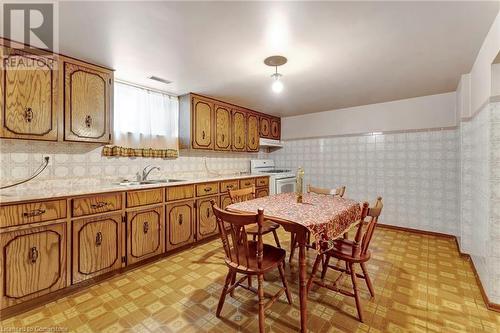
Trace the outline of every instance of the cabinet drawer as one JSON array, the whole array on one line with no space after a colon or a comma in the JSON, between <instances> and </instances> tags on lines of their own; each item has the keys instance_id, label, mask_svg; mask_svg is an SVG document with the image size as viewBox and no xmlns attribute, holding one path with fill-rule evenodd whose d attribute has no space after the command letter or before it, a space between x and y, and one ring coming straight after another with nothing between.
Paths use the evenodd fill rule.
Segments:
<instances>
[{"instance_id":1,"label":"cabinet drawer","mask_svg":"<svg viewBox=\"0 0 500 333\"><path fill-rule=\"evenodd\" d=\"M269 178L267 177L258 177L260 178L256 178L256 185L257 187L264 186L268 186L269 184Z\"/></svg>"},{"instance_id":2,"label":"cabinet drawer","mask_svg":"<svg viewBox=\"0 0 500 333\"><path fill-rule=\"evenodd\" d=\"M263 189L258 189L256 192L256 198L259 198L264 197L269 195L269 190L266 188L261 188Z\"/></svg>"},{"instance_id":3,"label":"cabinet drawer","mask_svg":"<svg viewBox=\"0 0 500 333\"><path fill-rule=\"evenodd\" d=\"M225 193L229 190L235 190L239 188L239 184L238 180L231 180L229 181L222 181L220 184L220 191L221 193Z\"/></svg>"},{"instance_id":4,"label":"cabinet drawer","mask_svg":"<svg viewBox=\"0 0 500 333\"><path fill-rule=\"evenodd\" d=\"M218 193L218 183L216 182L212 183L198 184L196 186L196 192L197 196L204 196Z\"/></svg>"},{"instance_id":5,"label":"cabinet drawer","mask_svg":"<svg viewBox=\"0 0 500 333\"><path fill-rule=\"evenodd\" d=\"M122 208L121 195L120 193L118 194L114 194L100 195L89 197L77 198L72 200L72 215L75 217L107 212L118 210Z\"/></svg>"},{"instance_id":6,"label":"cabinet drawer","mask_svg":"<svg viewBox=\"0 0 500 333\"><path fill-rule=\"evenodd\" d=\"M127 192L127 196L126 207L133 207L152 204L159 203L163 202L163 189L158 188L158 189L143 190Z\"/></svg>"},{"instance_id":7,"label":"cabinet drawer","mask_svg":"<svg viewBox=\"0 0 500 333\"><path fill-rule=\"evenodd\" d=\"M35 223L40 222L59 219L66 217L66 200L54 200L52 201L38 202L4 206L0 208L0 227L6 227L31 223Z\"/></svg>"},{"instance_id":8,"label":"cabinet drawer","mask_svg":"<svg viewBox=\"0 0 500 333\"><path fill-rule=\"evenodd\" d=\"M251 186L255 186L255 179L253 178L249 178L251 179L243 179L239 181L240 187L241 189L251 187Z\"/></svg>"},{"instance_id":9,"label":"cabinet drawer","mask_svg":"<svg viewBox=\"0 0 500 333\"><path fill-rule=\"evenodd\" d=\"M183 186L167 187L166 190L166 195L167 201L181 200L184 199L193 198L194 196L194 186L192 185L185 185Z\"/></svg>"}]
</instances>

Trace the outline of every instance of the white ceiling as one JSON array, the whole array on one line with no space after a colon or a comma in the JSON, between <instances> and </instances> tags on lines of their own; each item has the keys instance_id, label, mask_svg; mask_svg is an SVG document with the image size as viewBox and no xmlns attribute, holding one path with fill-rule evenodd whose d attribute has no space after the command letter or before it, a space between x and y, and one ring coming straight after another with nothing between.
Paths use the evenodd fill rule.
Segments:
<instances>
[{"instance_id":1,"label":"white ceiling","mask_svg":"<svg viewBox=\"0 0 500 333\"><path fill-rule=\"evenodd\" d=\"M118 78L166 90L176 94L191 92L201 93L276 115L294 115L446 92L455 90L461 74L469 72L481 44L499 9L500 2L288 2L112 2L61 2L59 6L59 52L114 68ZM284 76L285 90L279 95L272 93L270 87L273 69L263 64L263 58L275 54L282 54L290 61L279 70ZM173 81L170 85L156 84L146 78L153 75Z\"/></svg>"}]
</instances>

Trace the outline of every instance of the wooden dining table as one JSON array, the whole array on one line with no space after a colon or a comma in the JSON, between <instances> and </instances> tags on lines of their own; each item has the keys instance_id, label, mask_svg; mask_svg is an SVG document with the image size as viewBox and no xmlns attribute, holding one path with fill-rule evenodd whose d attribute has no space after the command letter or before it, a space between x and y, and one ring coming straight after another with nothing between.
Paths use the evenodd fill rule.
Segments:
<instances>
[{"instance_id":1,"label":"wooden dining table","mask_svg":"<svg viewBox=\"0 0 500 333\"><path fill-rule=\"evenodd\" d=\"M282 193L228 205L225 210L242 213L255 213L262 207L265 218L281 225L288 232L295 233L299 248L299 290L300 312L300 332L307 332L307 297L306 254L307 232L311 233L311 238L318 246L326 241L339 238L353 226L359 220L361 213L361 207L358 201L322 194L304 193L302 203L298 203L296 193Z\"/></svg>"}]
</instances>

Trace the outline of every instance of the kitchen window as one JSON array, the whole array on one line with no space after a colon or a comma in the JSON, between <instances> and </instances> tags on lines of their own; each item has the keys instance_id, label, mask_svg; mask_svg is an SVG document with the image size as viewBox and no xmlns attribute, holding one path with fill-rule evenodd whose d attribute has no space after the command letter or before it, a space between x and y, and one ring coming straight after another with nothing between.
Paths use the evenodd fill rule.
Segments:
<instances>
[{"instance_id":1,"label":"kitchen window","mask_svg":"<svg viewBox=\"0 0 500 333\"><path fill-rule=\"evenodd\" d=\"M143 87L115 81L114 100L113 141L113 146L104 147L103 154L107 156L148 157L170 158L178 156L178 128L179 102L177 97Z\"/></svg>"}]
</instances>

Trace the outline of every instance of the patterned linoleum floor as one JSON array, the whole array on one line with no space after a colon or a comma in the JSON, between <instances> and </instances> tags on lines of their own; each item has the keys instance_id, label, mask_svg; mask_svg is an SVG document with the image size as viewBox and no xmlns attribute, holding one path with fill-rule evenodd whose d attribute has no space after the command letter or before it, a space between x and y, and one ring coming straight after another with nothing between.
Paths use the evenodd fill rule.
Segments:
<instances>
[{"instance_id":1,"label":"patterned linoleum floor","mask_svg":"<svg viewBox=\"0 0 500 333\"><path fill-rule=\"evenodd\" d=\"M54 331L89 332L246 332L251 333L258 332L256 295L241 288L236 289L235 298L227 297L220 320L215 317L215 310L226 272L219 240L215 240L127 273L80 292L24 314L0 322L0 331L7 331L11 328L50 328ZM371 245L373 256L367 267L374 283L376 297L370 300L364 281L360 280L365 323L357 321L354 300L315 286L309 297L309 315L308 328L313 332L500 332L500 314L486 309L469 263L460 257L454 241L449 239L378 228ZM287 304L283 295L266 313L269 332L296 332L299 325L297 260L291 264L286 267L287 275L294 297L292 306ZM280 286L277 272L266 277L266 291L274 292ZM289 235L281 231L280 237L288 249ZM326 279L334 279L339 274L330 269ZM309 268L315 252L309 250ZM345 285L350 287L350 281L346 278Z\"/></svg>"}]
</instances>

